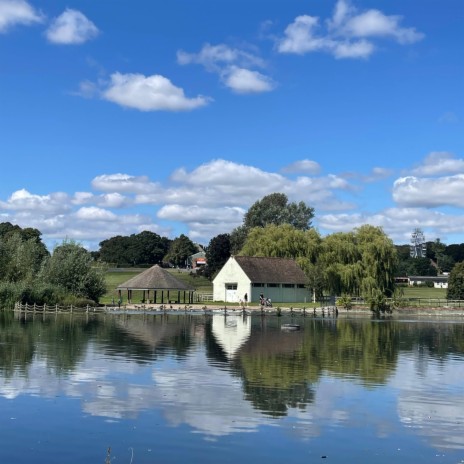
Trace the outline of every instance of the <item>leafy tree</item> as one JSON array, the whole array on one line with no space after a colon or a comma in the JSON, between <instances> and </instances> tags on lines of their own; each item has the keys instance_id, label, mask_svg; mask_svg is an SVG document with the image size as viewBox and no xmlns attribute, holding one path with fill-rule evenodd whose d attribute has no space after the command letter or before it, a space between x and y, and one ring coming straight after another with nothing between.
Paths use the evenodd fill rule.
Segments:
<instances>
[{"instance_id":1,"label":"leafy tree","mask_svg":"<svg viewBox=\"0 0 464 464\"><path fill-rule=\"evenodd\" d=\"M90 253L81 246L72 241L65 241L55 248L51 257L46 262L41 274L42 280L58 286L66 290L67 292L79 297L87 298L97 302L102 295L106 292L106 285L104 275L104 269L95 267Z\"/></svg>"},{"instance_id":2,"label":"leafy tree","mask_svg":"<svg viewBox=\"0 0 464 464\"><path fill-rule=\"evenodd\" d=\"M270 224L264 227L256 227L251 229L240 254L248 256L282 257L285 258L305 258L315 263L321 240L319 233L313 229L309 230L304 230L298 229L289 224L282 224L280 225Z\"/></svg>"},{"instance_id":3,"label":"leafy tree","mask_svg":"<svg viewBox=\"0 0 464 464\"><path fill-rule=\"evenodd\" d=\"M264 227L270 224L278 225L285 224L290 224L298 229L305 230L309 229L311 225L311 221L314 216L314 209L307 206L304 202L294 203L288 203L288 199L286 195L282 193L272 193L255 202L249 209L244 217L244 226L248 229L255 227Z\"/></svg>"},{"instance_id":4,"label":"leafy tree","mask_svg":"<svg viewBox=\"0 0 464 464\"><path fill-rule=\"evenodd\" d=\"M453 268L449 275L448 283L447 296L448 299L459 300L464 300L464 262L458 262Z\"/></svg>"},{"instance_id":5,"label":"leafy tree","mask_svg":"<svg viewBox=\"0 0 464 464\"><path fill-rule=\"evenodd\" d=\"M209 243L206 252L207 267L209 275L213 275L220 270L225 263L229 258L231 254L230 251L231 247L230 238L230 234L221 234L212 238Z\"/></svg>"},{"instance_id":6,"label":"leafy tree","mask_svg":"<svg viewBox=\"0 0 464 464\"><path fill-rule=\"evenodd\" d=\"M35 237L23 238L21 231L13 230L0 239L0 280L11 282L15 282L30 281L34 279L41 267L43 260L48 253L42 242Z\"/></svg>"},{"instance_id":7,"label":"leafy tree","mask_svg":"<svg viewBox=\"0 0 464 464\"><path fill-rule=\"evenodd\" d=\"M177 266L184 266L189 256L193 254L197 251L197 247L195 245L188 237L183 234L181 234L178 238L174 239L171 243L167 254L164 259L169 262Z\"/></svg>"},{"instance_id":8,"label":"leafy tree","mask_svg":"<svg viewBox=\"0 0 464 464\"><path fill-rule=\"evenodd\" d=\"M231 248L230 250L233 255L239 254L243 247L247 238L248 230L244 225L234 228L230 235L230 244Z\"/></svg>"},{"instance_id":9,"label":"leafy tree","mask_svg":"<svg viewBox=\"0 0 464 464\"><path fill-rule=\"evenodd\" d=\"M288 224L300 230L308 230L311 226L311 221L314 216L314 209L308 206L304 202L294 203L296 202L289 203L286 195L282 193L272 193L255 202L249 209L244 217L243 224L235 229L231 233L231 253L236 254L240 252L244 245L250 230L257 227L262 228L271 225L279 225Z\"/></svg>"},{"instance_id":10,"label":"leafy tree","mask_svg":"<svg viewBox=\"0 0 464 464\"><path fill-rule=\"evenodd\" d=\"M452 244L447 246L445 250L445 254L453 259L455 263L459 262L464 261L464 243L460 244Z\"/></svg>"},{"instance_id":11,"label":"leafy tree","mask_svg":"<svg viewBox=\"0 0 464 464\"><path fill-rule=\"evenodd\" d=\"M114 263L120 265L130 265L151 264L160 263L167 252L169 248L170 240L150 231L145 231L129 236L116 236L100 242L99 258L103 261L109 263Z\"/></svg>"},{"instance_id":12,"label":"leafy tree","mask_svg":"<svg viewBox=\"0 0 464 464\"><path fill-rule=\"evenodd\" d=\"M380 301L381 296L391 296L394 289L394 278L397 261L396 249L392 242L380 228L368 225L364 225L352 232L346 233L338 233L327 236L322 243L322 249L318 262L325 268L327 289L333 293L340 295L345 294L362 296L369 301Z\"/></svg>"}]
</instances>

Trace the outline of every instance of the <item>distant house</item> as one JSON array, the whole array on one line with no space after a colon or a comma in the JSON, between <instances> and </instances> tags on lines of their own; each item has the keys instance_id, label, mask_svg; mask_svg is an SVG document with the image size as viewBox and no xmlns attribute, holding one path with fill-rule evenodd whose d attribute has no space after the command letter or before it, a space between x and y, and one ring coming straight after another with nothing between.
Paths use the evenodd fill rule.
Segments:
<instances>
[{"instance_id":1,"label":"distant house","mask_svg":"<svg viewBox=\"0 0 464 464\"><path fill-rule=\"evenodd\" d=\"M434 283L433 284L434 288L443 288L448 289L448 281L449 275L441 275L439 276L408 276L408 282L410 286L419 285L424 285L430 282Z\"/></svg>"},{"instance_id":2,"label":"distant house","mask_svg":"<svg viewBox=\"0 0 464 464\"><path fill-rule=\"evenodd\" d=\"M207 262L206 257L206 253L203 251L199 251L189 257L189 263L190 265L193 269L206 265Z\"/></svg>"},{"instance_id":3,"label":"distant house","mask_svg":"<svg viewBox=\"0 0 464 464\"><path fill-rule=\"evenodd\" d=\"M275 302L303 302L310 301L310 294L306 286L306 275L293 259L237 256L231 256L213 280L213 297L214 301L237 302L244 299L245 293L249 302L258 302L261 294Z\"/></svg>"}]
</instances>

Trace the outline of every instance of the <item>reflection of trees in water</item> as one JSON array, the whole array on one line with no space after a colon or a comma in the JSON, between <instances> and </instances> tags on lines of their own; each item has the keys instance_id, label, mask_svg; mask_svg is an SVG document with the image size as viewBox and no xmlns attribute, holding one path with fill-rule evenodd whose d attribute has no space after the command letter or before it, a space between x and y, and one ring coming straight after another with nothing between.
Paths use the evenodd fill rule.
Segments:
<instances>
[{"instance_id":1,"label":"reflection of trees in water","mask_svg":"<svg viewBox=\"0 0 464 464\"><path fill-rule=\"evenodd\" d=\"M32 363L33 358L37 356L46 360L47 366L58 377L75 370L77 364L83 357L83 347L94 332L96 322L90 318L77 318L70 314L64 315L18 315L7 312L0 312L0 342L3 348L0 352L0 368L6 377L11 376L17 371L27 373L28 366Z\"/></svg>"},{"instance_id":2,"label":"reflection of trees in water","mask_svg":"<svg viewBox=\"0 0 464 464\"><path fill-rule=\"evenodd\" d=\"M438 324L434 322L425 321L402 322L401 329L402 341L401 348L406 351L417 350L425 354L426 352L439 360L443 359L443 356L450 354L457 354L464 355L464 324L460 323L444 323Z\"/></svg>"},{"instance_id":3,"label":"reflection of trees in water","mask_svg":"<svg viewBox=\"0 0 464 464\"><path fill-rule=\"evenodd\" d=\"M7 311L0 311L0 371L3 377L10 378L17 372L25 374L27 371L27 367L31 364L34 354L34 337L30 330L26 330L25 326L14 319L14 313Z\"/></svg>"}]
</instances>

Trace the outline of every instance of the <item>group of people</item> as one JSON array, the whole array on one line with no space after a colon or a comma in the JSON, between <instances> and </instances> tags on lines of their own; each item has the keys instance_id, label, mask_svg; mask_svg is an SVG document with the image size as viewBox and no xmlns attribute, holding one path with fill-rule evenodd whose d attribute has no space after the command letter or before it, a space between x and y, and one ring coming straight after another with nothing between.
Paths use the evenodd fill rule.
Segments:
<instances>
[{"instance_id":1,"label":"group of people","mask_svg":"<svg viewBox=\"0 0 464 464\"><path fill-rule=\"evenodd\" d=\"M264 294L261 293L260 296L260 302L261 306L273 307L272 306L272 302L270 298L266 298L265 299Z\"/></svg>"},{"instance_id":2,"label":"group of people","mask_svg":"<svg viewBox=\"0 0 464 464\"><path fill-rule=\"evenodd\" d=\"M266 298L265 299L264 294L261 293L259 297L261 307L262 306L272 307L272 302L270 298ZM249 294L245 293L243 299L240 299L240 305L243 307L248 307L248 295Z\"/></svg>"}]
</instances>

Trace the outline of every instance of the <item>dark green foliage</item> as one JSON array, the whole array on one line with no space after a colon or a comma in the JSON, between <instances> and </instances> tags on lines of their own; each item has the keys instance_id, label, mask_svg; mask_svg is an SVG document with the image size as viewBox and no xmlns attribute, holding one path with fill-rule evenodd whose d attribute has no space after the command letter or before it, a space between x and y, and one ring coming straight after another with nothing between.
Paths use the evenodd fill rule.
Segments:
<instances>
[{"instance_id":1,"label":"dark green foliage","mask_svg":"<svg viewBox=\"0 0 464 464\"><path fill-rule=\"evenodd\" d=\"M460 262L455 265L450 273L448 282L447 297L448 299L457 300L464 300L464 262Z\"/></svg>"},{"instance_id":2,"label":"dark green foliage","mask_svg":"<svg viewBox=\"0 0 464 464\"><path fill-rule=\"evenodd\" d=\"M255 227L264 227L271 224L278 225L285 224L289 224L298 229L305 230L309 229L311 225L311 221L314 216L314 209L307 206L304 202L294 203L288 203L288 199L286 195L282 193L274 193L264 197L253 204L249 209L245 215L243 225L248 229Z\"/></svg>"},{"instance_id":3,"label":"dark green foliage","mask_svg":"<svg viewBox=\"0 0 464 464\"><path fill-rule=\"evenodd\" d=\"M197 247L195 245L188 237L183 234L181 234L178 238L174 239L171 243L167 254L164 259L165 261L173 264L180 267L184 267L186 265L187 261L190 256L198 251Z\"/></svg>"},{"instance_id":4,"label":"dark green foliage","mask_svg":"<svg viewBox=\"0 0 464 464\"><path fill-rule=\"evenodd\" d=\"M296 202L288 203L288 197L282 193L272 193L255 202L249 209L244 217L243 225L238 227L233 230L230 237L231 247L231 254L239 254L245 244L249 232L254 228L263 228L272 225L277 226L287 224L293 226L295 229L304 231L310 229L312 220L314 216L314 208L307 206L304 202L294 203Z\"/></svg>"},{"instance_id":5,"label":"dark green foliage","mask_svg":"<svg viewBox=\"0 0 464 464\"><path fill-rule=\"evenodd\" d=\"M8 308L12 308L17 301L23 304L36 304L41 305L46 304L50 305L62 303L65 297L65 293L62 288L54 285L38 282L34 283L18 282L0 282L0 309Z\"/></svg>"},{"instance_id":6,"label":"dark green foliage","mask_svg":"<svg viewBox=\"0 0 464 464\"><path fill-rule=\"evenodd\" d=\"M99 259L107 263L120 266L135 266L143 264L160 264L168 251L171 242L168 238L159 236L158 234L148 231L143 232L129 236L116 236L100 242Z\"/></svg>"},{"instance_id":7,"label":"dark green foliage","mask_svg":"<svg viewBox=\"0 0 464 464\"><path fill-rule=\"evenodd\" d=\"M231 254L231 243L229 234L220 234L210 240L207 248L206 255L208 272L211 276L218 272L229 258Z\"/></svg>"},{"instance_id":8,"label":"dark green foliage","mask_svg":"<svg viewBox=\"0 0 464 464\"><path fill-rule=\"evenodd\" d=\"M85 298L98 302L99 298L106 293L106 288L104 276L102 268L94 267L90 253L81 246L71 241L66 241L61 245L56 247L52 255L45 263L41 276L41 280L62 288L68 293L78 297Z\"/></svg>"}]
</instances>

